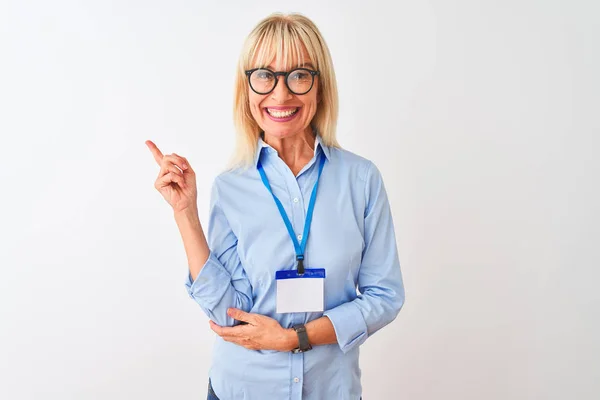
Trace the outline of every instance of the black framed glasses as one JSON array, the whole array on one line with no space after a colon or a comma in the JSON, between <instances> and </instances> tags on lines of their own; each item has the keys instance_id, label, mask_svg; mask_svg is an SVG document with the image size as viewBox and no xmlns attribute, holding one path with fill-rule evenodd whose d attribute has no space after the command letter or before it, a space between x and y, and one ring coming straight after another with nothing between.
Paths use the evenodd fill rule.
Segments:
<instances>
[{"instance_id":1,"label":"black framed glasses","mask_svg":"<svg viewBox=\"0 0 600 400\"><path fill-rule=\"evenodd\" d=\"M302 95L307 93L313 88L315 76L320 74L318 71L300 67L302 68L296 68L288 72L282 71L273 71L267 68L257 68L245 71L251 89L256 93L262 95L270 93L274 90L279 80L278 76L284 76L285 83L290 92L297 95Z\"/></svg>"}]
</instances>

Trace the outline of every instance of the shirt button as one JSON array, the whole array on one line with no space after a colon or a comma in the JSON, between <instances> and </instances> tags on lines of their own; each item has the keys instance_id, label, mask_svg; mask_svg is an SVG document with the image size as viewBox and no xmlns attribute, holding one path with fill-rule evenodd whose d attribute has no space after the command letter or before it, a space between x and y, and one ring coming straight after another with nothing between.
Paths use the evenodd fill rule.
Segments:
<instances>
[{"instance_id":1,"label":"shirt button","mask_svg":"<svg viewBox=\"0 0 600 400\"><path fill-rule=\"evenodd\" d=\"M301 234L297 236L298 240L300 240L301 242L302 238L302 235Z\"/></svg>"},{"instance_id":2,"label":"shirt button","mask_svg":"<svg viewBox=\"0 0 600 400\"><path fill-rule=\"evenodd\" d=\"M294 203L298 203L299 201L299 199L298 198L294 198L293 201Z\"/></svg>"},{"instance_id":3,"label":"shirt button","mask_svg":"<svg viewBox=\"0 0 600 400\"><path fill-rule=\"evenodd\" d=\"M297 377L296 377L292 380L296 383L300 382L299 381L299 378Z\"/></svg>"}]
</instances>

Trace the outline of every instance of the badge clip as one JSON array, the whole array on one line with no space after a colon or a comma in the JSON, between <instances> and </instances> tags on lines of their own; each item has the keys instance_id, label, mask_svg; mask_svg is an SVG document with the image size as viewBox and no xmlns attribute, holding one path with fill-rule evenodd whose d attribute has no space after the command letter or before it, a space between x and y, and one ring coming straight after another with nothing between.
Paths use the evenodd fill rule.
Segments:
<instances>
[{"instance_id":1,"label":"badge clip","mask_svg":"<svg viewBox=\"0 0 600 400\"><path fill-rule=\"evenodd\" d=\"M297 259L298 263L297 268L298 274L299 276L303 276L305 272L305 271L303 263L304 256L302 255L297 255Z\"/></svg>"}]
</instances>

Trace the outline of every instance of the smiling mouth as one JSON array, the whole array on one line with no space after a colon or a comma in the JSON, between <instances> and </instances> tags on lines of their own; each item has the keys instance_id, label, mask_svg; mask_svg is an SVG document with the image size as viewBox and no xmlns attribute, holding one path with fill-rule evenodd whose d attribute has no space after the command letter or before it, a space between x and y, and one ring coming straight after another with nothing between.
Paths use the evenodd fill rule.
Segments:
<instances>
[{"instance_id":1,"label":"smiling mouth","mask_svg":"<svg viewBox=\"0 0 600 400\"><path fill-rule=\"evenodd\" d=\"M283 110L271 109L267 107L268 108L265 108L268 114L275 118L286 118L291 116L295 114L299 109L299 107L287 109L288 110Z\"/></svg>"}]
</instances>

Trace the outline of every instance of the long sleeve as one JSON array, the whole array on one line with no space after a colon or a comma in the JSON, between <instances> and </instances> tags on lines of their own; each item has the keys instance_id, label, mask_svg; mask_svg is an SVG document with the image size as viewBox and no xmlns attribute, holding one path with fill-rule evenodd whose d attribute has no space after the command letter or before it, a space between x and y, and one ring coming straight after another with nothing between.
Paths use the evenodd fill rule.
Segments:
<instances>
[{"instance_id":1,"label":"long sleeve","mask_svg":"<svg viewBox=\"0 0 600 400\"><path fill-rule=\"evenodd\" d=\"M404 303L405 295L398 254L393 222L387 193L380 172L373 163L369 162L365 180L366 204L364 218L364 247L358 277L358 287L360 294L352 301L344 303L323 313L330 319L334 327L340 348L345 353L360 345L370 336L395 319Z\"/></svg>"},{"instance_id":2,"label":"long sleeve","mask_svg":"<svg viewBox=\"0 0 600 400\"><path fill-rule=\"evenodd\" d=\"M227 315L227 308L234 307L249 312L253 306L252 287L241 263L237 250L238 240L231 228L220 204L217 180L214 181L211 191L211 197L207 239L210 251L209 258L193 282L189 270L185 285L191 298L195 300L210 319L222 326L233 326L235 321Z\"/></svg>"}]
</instances>

